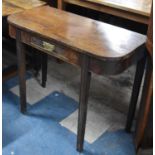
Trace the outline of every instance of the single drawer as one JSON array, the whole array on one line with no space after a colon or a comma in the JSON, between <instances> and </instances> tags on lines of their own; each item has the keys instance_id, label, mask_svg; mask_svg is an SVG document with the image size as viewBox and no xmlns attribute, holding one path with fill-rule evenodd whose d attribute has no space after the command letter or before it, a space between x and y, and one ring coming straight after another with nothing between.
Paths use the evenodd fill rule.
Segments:
<instances>
[{"instance_id":1,"label":"single drawer","mask_svg":"<svg viewBox=\"0 0 155 155\"><path fill-rule=\"evenodd\" d=\"M32 34L25 31L21 31L21 41L26 44L39 50L43 52L67 62L77 66L81 65L80 64L80 54L77 52L68 47L65 46L58 43L56 43L53 41L47 41L47 40L43 38L38 35ZM13 26L9 26L9 33L12 38L16 38L16 30Z\"/></svg>"},{"instance_id":2,"label":"single drawer","mask_svg":"<svg viewBox=\"0 0 155 155\"><path fill-rule=\"evenodd\" d=\"M43 39L37 38L39 37L34 37L32 36L31 38L30 45L35 48L48 54L49 55L51 55L74 65L78 65L79 67L79 60L80 56L78 52L76 52L73 50L69 48L62 45L59 45L55 43L46 41Z\"/></svg>"}]
</instances>

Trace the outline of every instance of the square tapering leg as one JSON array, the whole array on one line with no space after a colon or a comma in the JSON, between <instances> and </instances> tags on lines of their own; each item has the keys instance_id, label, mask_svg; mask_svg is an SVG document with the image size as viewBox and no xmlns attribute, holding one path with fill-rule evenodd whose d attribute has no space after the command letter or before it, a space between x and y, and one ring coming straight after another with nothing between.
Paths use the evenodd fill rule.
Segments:
<instances>
[{"instance_id":1,"label":"square tapering leg","mask_svg":"<svg viewBox=\"0 0 155 155\"><path fill-rule=\"evenodd\" d=\"M89 93L90 82L91 78L91 72L89 72L89 56L85 55L82 56L81 67L81 78L80 93L79 106L78 121L78 125L77 142L77 149L79 152L83 151L83 147L85 131L86 124L87 110L87 105Z\"/></svg>"},{"instance_id":2,"label":"square tapering leg","mask_svg":"<svg viewBox=\"0 0 155 155\"><path fill-rule=\"evenodd\" d=\"M21 31L17 29L16 32L16 45L17 51L18 67L19 83L20 90L19 88L20 96L20 109L22 113L25 113L26 111L26 84L25 69L26 71L25 66L25 52L23 43L21 41Z\"/></svg>"},{"instance_id":3,"label":"square tapering leg","mask_svg":"<svg viewBox=\"0 0 155 155\"><path fill-rule=\"evenodd\" d=\"M48 60L48 55L46 53L42 53L42 87L46 88L44 87L46 87L47 76L47 72Z\"/></svg>"},{"instance_id":4,"label":"square tapering leg","mask_svg":"<svg viewBox=\"0 0 155 155\"><path fill-rule=\"evenodd\" d=\"M153 69L152 58L148 53L146 64L144 79L144 83L142 91L142 95L140 101L140 105L137 118L136 125L136 129L134 135L134 139L137 152L140 147L145 148L152 148L153 146L153 122L152 118L153 98Z\"/></svg>"},{"instance_id":5,"label":"square tapering leg","mask_svg":"<svg viewBox=\"0 0 155 155\"><path fill-rule=\"evenodd\" d=\"M131 130L135 114L137 103L139 95L139 93L141 85L144 72L144 70L146 62L146 58L145 57L143 58L139 61L138 62L136 68L136 70L134 82L132 92L131 99L129 107L127 119L126 126L125 128L126 132L131 132Z\"/></svg>"}]
</instances>

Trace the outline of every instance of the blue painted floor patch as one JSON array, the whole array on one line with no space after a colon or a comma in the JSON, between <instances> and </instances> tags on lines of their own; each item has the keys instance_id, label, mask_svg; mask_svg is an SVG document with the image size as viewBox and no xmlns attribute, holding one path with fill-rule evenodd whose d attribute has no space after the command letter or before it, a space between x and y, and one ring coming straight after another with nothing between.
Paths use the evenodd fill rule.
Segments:
<instances>
[{"instance_id":1,"label":"blue painted floor patch","mask_svg":"<svg viewBox=\"0 0 155 155\"><path fill-rule=\"evenodd\" d=\"M10 91L10 88L18 84L18 78L14 78L9 80L3 84L3 108L2 106L3 114L3 129L2 133L3 139L3 155L12 155L10 154L19 155L136 155L134 146L133 141L132 135L126 133L122 130L113 132L106 132L100 137L92 144L85 142L84 151L83 153L78 153L76 150L76 135L64 127L60 125L60 121L67 117L76 110L77 110L78 106L77 102L71 98L63 94L64 93L54 92L44 98L34 105L32 106L28 105L27 114L25 115L21 114L19 110L19 97L14 94Z\"/></svg>"}]
</instances>

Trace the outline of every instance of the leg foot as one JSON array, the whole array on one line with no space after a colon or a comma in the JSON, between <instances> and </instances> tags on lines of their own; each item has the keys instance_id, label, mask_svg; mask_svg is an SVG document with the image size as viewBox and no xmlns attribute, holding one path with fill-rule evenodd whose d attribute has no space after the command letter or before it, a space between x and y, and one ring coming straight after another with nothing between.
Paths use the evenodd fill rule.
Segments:
<instances>
[{"instance_id":1,"label":"leg foot","mask_svg":"<svg viewBox=\"0 0 155 155\"><path fill-rule=\"evenodd\" d=\"M83 147L85 131L86 122L87 112L87 106L89 91L91 77L91 73L89 71L89 57L85 55L82 57L81 74L81 78L80 99L79 106L78 121L78 125L77 142L77 151L81 152L83 151Z\"/></svg>"},{"instance_id":2,"label":"leg foot","mask_svg":"<svg viewBox=\"0 0 155 155\"><path fill-rule=\"evenodd\" d=\"M133 88L132 93L131 99L130 103L129 108L127 119L126 126L125 128L126 132L131 132L131 129L135 114L137 103L138 98L139 94L139 92L143 76L145 64L145 58L141 59L137 64L137 66L135 76Z\"/></svg>"},{"instance_id":3,"label":"leg foot","mask_svg":"<svg viewBox=\"0 0 155 155\"><path fill-rule=\"evenodd\" d=\"M17 29L16 32L16 46L17 50L18 66L19 81L19 85L20 91L19 89L20 95L20 111L23 113L27 112L26 111L26 105L27 107L26 102L26 82L25 73L26 69L25 64L25 51L23 43L21 41L21 34L20 30Z\"/></svg>"}]
</instances>

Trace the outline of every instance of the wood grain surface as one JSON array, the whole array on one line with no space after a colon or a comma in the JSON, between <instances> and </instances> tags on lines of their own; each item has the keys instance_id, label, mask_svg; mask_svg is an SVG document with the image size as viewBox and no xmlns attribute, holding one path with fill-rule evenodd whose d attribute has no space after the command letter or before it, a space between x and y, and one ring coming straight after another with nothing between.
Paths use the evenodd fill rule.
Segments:
<instances>
[{"instance_id":1,"label":"wood grain surface","mask_svg":"<svg viewBox=\"0 0 155 155\"><path fill-rule=\"evenodd\" d=\"M33 9L31 8L42 6L46 4L46 2L41 0L3 0L2 3L2 15L3 17L16 13L20 12L27 9Z\"/></svg>"},{"instance_id":2,"label":"wood grain surface","mask_svg":"<svg viewBox=\"0 0 155 155\"><path fill-rule=\"evenodd\" d=\"M120 10L125 10L127 11L136 13L147 16L150 16L152 1L153 0L86 0L84 1L89 1L91 2L100 4L115 8L122 9Z\"/></svg>"},{"instance_id":3,"label":"wood grain surface","mask_svg":"<svg viewBox=\"0 0 155 155\"><path fill-rule=\"evenodd\" d=\"M141 45L147 40L145 36L125 29L110 25L100 22L87 18L63 11L48 6L44 6L34 9L25 11L21 13L9 16L8 20L10 25L13 25L23 30L35 33L43 37L56 41L73 49L79 52L85 53L99 57L103 59L122 59L129 56L133 54L135 49Z\"/></svg>"},{"instance_id":4,"label":"wood grain surface","mask_svg":"<svg viewBox=\"0 0 155 155\"><path fill-rule=\"evenodd\" d=\"M71 4L86 8L94 10L108 14L119 17L127 19L133 21L145 24L148 24L149 20L149 16L150 16L152 0L58 0L58 8L61 9L65 9L66 4Z\"/></svg>"},{"instance_id":5,"label":"wood grain surface","mask_svg":"<svg viewBox=\"0 0 155 155\"><path fill-rule=\"evenodd\" d=\"M14 5L11 4L3 1L2 4L2 14L3 18L5 16L7 16L11 14L17 13L23 11L23 9Z\"/></svg>"},{"instance_id":6,"label":"wood grain surface","mask_svg":"<svg viewBox=\"0 0 155 155\"><path fill-rule=\"evenodd\" d=\"M26 9L31 9L35 7L41 6L46 4L47 3L41 0L4 0L4 1L14 5L21 8Z\"/></svg>"},{"instance_id":7,"label":"wood grain surface","mask_svg":"<svg viewBox=\"0 0 155 155\"><path fill-rule=\"evenodd\" d=\"M147 39L146 46L148 51L152 58L153 60L153 8L152 6L151 16L150 17L148 31L147 35Z\"/></svg>"}]
</instances>

